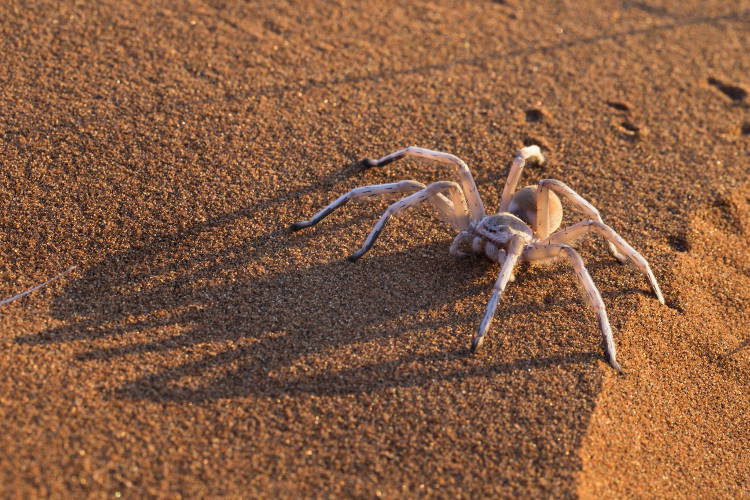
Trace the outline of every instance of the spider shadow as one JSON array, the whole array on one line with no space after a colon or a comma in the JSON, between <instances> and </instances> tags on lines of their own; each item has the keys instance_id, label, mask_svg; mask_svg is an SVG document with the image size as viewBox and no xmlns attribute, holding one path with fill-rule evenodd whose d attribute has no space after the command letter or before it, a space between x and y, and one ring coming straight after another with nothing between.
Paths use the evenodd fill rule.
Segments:
<instances>
[{"instance_id":1,"label":"spider shadow","mask_svg":"<svg viewBox=\"0 0 750 500\"><path fill-rule=\"evenodd\" d=\"M729 351L725 354L724 353L724 357L730 357L738 353L744 349L750 346L750 338L742 342L735 348Z\"/></svg>"},{"instance_id":2,"label":"spider shadow","mask_svg":"<svg viewBox=\"0 0 750 500\"><path fill-rule=\"evenodd\" d=\"M239 243L232 241L216 252L202 252L198 241L239 223L240 219L271 208L288 196L284 194L246 210L228 213L174 234L156 236L142 245L106 257L69 283L57 300L55 315L64 325L15 339L18 344L36 345L77 342L87 346L75 356L81 362L130 364L151 359L163 364L162 356L178 355L187 360L176 367L156 368L108 394L108 398L196 401L257 395L313 393L320 395L371 391L366 384L372 371L396 373L396 367L418 363L439 365L467 357L468 336L444 341L438 353L411 355L354 369L308 377L270 378L269 373L289 371L300 359L365 344L400 338L404 332L472 328L478 319L468 314L431 315L429 319L411 319L472 296L483 303L497 271L496 266L480 258L455 259L446 254L447 241L440 241L386 254L373 252L356 264L337 259L307 267L256 273L246 272L265 258L291 249L304 250L314 241L339 232L352 220L330 223L323 229L292 234L284 227ZM451 380L466 372L489 378L498 374L570 364L590 364L601 357L597 351L539 358L523 358L508 363L448 369L443 380ZM506 307L500 312L508 318L581 302L577 298L548 305L527 301ZM377 387L419 385L436 380L431 368L420 375L379 377ZM535 278L520 274L519 286L552 275L556 271L540 271ZM219 346L219 352L205 355L193 352L206 345ZM197 385L179 385L182 379L198 380ZM333 379L345 381L344 385L331 383Z\"/></svg>"},{"instance_id":3,"label":"spider shadow","mask_svg":"<svg viewBox=\"0 0 750 500\"><path fill-rule=\"evenodd\" d=\"M318 191L344 191L336 185L365 170L360 160L323 176L307 187L282 189L246 208L226 213L170 233L156 235L139 245L104 257L66 285L52 309L61 326L15 339L18 344L36 345L77 342L87 346L75 356L80 362L123 363L174 354L186 358L184 363L143 375L109 395L120 398L193 401L258 394L299 393L301 387L325 395L331 385L327 374L318 374L306 381L294 376L285 382L267 374L286 371L303 357L318 356L356 344L366 344L401 337L405 331L472 330L479 318L472 314L422 314L473 297L484 305L498 267L481 258L455 259L447 254L448 239L385 254L375 250L354 265L330 255L330 260L301 269L291 263L267 272L262 263L275 260L277 255L304 251L362 221L371 207L344 218L332 218L314 229L292 233L284 226L243 240L232 236L240 230L244 219L278 219L291 201ZM473 368L475 373L487 376L560 364L590 363L601 355L592 353L521 359L512 362ZM527 295L520 302L505 301L498 314L508 318L544 312L555 307L581 307L580 298L538 302ZM562 270L542 268L530 273L521 268L513 288L522 289L535 282L557 278ZM442 344L442 354L466 358L470 334ZM394 366L425 362L442 363L440 359L421 354L370 366L387 371ZM208 344L219 346L219 352L203 356L193 352ZM175 384L184 378L199 379L198 388L188 389ZM215 251L203 251L202 241L220 238ZM435 380L431 374L409 378L409 385ZM342 379L355 381L352 387L362 386L353 372L344 370ZM400 386L406 382L396 376L380 384ZM584 329L587 318L575 318ZM595 262L590 268L612 265ZM339 387L334 392L355 392ZM617 290L617 296L633 292Z\"/></svg>"},{"instance_id":4,"label":"spider shadow","mask_svg":"<svg viewBox=\"0 0 750 500\"><path fill-rule=\"evenodd\" d=\"M480 258L455 259L448 254L449 237L388 252L384 240L355 264L327 252L296 266L293 256L305 252L322 252L329 240L338 238L370 206L334 217L312 230L293 233L283 226L244 239L245 219L278 220L300 192L283 191L244 210L227 213L169 234L160 234L130 249L107 255L68 282L53 303L53 315L61 326L16 338L17 344L38 345L70 344L76 352L74 364L93 366L96 373L118 381L100 384L101 398L131 404L210 405L218 400L236 401L238 406L256 406L262 424L274 429L318 398L342 410L323 419L331 430L344 437L357 433L336 420L362 421L362 411L376 415L399 405L398 419L412 419L417 412L458 404L463 409L436 417L413 432L422 438L442 434L445 428L459 435L471 421L478 436L489 432L516 446L465 452L468 460L481 459L485 452L507 464L508 474L522 473L530 461L546 473L563 471L555 489L572 488L575 480L564 472L579 467L577 454L601 385L601 349L572 347L554 337L537 339L535 347L523 342L503 343L501 351L469 356L468 345L480 318L474 313L463 313L455 304L470 301L485 306L499 266ZM512 323L515 330L534 331L540 315L558 307L585 309L577 295L548 305L533 298L541 283L559 278L557 269L542 269L527 273L522 269L495 321ZM598 334L590 316L570 314L565 328ZM535 425L530 415L550 417L543 426ZM386 449L397 450L400 443L384 440ZM417 395L406 406L399 403L404 395ZM335 172L326 180L333 184L344 178ZM129 373L123 382L108 373ZM549 444L538 449L529 445L543 440ZM561 438L547 441L546 431ZM319 438L322 446L332 438Z\"/></svg>"},{"instance_id":5,"label":"spider shadow","mask_svg":"<svg viewBox=\"0 0 750 500\"><path fill-rule=\"evenodd\" d=\"M400 321L392 327L377 328L396 317L412 317L433 306L436 296L422 293L439 282L446 283L454 293L439 295L443 302L464 298L467 287L462 278L478 278L486 268L467 262L457 264L445 258L437 270L431 265L431 284L409 279L404 287L403 267L421 262L425 276L428 266L414 252L446 253L444 241L390 254L370 256L356 265L339 259L310 267L254 276L237 276L236 270L245 268L265 254L254 247L261 240L272 242L290 234L285 228L215 253L202 253L186 243L211 230L205 226L175 238L161 237L145 245L107 257L65 287L56 315L65 325L15 339L18 344L37 345L84 341L97 347L85 348L75 356L80 362L121 363L156 355L183 355L200 345L220 344L220 353L201 357L187 355L188 361L175 368L163 369L134 381L116 392L116 396L131 399L182 400L193 401L258 394L278 394L290 391L267 376L269 372L285 370L301 357L339 349L353 343L364 343L401 335L405 328L431 329L440 323ZM184 389L167 384L185 377L197 377L238 364L242 377L225 376L187 394ZM372 274L367 268L376 269L381 287L362 286L362 274ZM301 249L317 234L311 232L294 236L293 244ZM379 299L383 293L395 294L398 310L392 310ZM339 319L351 308L357 308L356 322ZM386 290L391 283L401 283L396 292ZM78 304L73 312L66 305L71 303Z\"/></svg>"}]
</instances>

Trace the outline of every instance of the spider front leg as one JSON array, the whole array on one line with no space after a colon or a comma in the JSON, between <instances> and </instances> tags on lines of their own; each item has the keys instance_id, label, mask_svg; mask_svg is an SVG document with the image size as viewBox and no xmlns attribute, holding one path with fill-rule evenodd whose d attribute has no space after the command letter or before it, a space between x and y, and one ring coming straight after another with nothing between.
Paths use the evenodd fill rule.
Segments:
<instances>
[{"instance_id":1,"label":"spider front leg","mask_svg":"<svg viewBox=\"0 0 750 500\"><path fill-rule=\"evenodd\" d=\"M541 152L540 147L533 145L521 149L515 157L511 165L503 190L499 207L498 212L504 212L508 211L512 197L516 191L516 189L527 160L534 160L540 165L544 163L545 159Z\"/></svg>"},{"instance_id":2,"label":"spider front leg","mask_svg":"<svg viewBox=\"0 0 750 500\"><path fill-rule=\"evenodd\" d=\"M293 223L289 228L293 231L297 231L314 225L351 200L364 198L381 195L387 195L395 193L414 192L422 189L426 186L419 182L411 180L401 181L401 182L373 185L356 188L338 198L333 202L314 215L310 220Z\"/></svg>"},{"instance_id":3,"label":"spider front leg","mask_svg":"<svg viewBox=\"0 0 750 500\"><path fill-rule=\"evenodd\" d=\"M485 314L478 330L472 342L471 352L475 352L482 343L494 317L495 312L499 301L505 289L513 274L514 268L524 248L524 242L520 237L516 236L512 239L500 272L493 288L493 292L487 306Z\"/></svg>"},{"instance_id":4,"label":"spider front leg","mask_svg":"<svg viewBox=\"0 0 750 500\"><path fill-rule=\"evenodd\" d=\"M482 219L486 215L483 204L473 177L468 167L464 161L452 154L411 146L387 155L379 159L364 159L363 164L367 167L377 167L384 166L405 157L412 157L428 159L444 164L453 165L456 170L463 195L465 198L468 208L468 213L466 219L466 224L470 220L477 221Z\"/></svg>"},{"instance_id":5,"label":"spider front leg","mask_svg":"<svg viewBox=\"0 0 750 500\"><path fill-rule=\"evenodd\" d=\"M537 227L535 230L540 241L548 238L553 228L550 228L549 197L549 192L552 191L568 200L576 207L590 218L598 222L603 223L603 221L598 210L590 203L568 186L560 181L553 179L545 179L539 182L537 193ZM625 262L628 258L621 254L612 242L608 242L608 247L611 254L621 262Z\"/></svg>"},{"instance_id":6,"label":"spider front leg","mask_svg":"<svg viewBox=\"0 0 750 500\"><path fill-rule=\"evenodd\" d=\"M466 208L465 201L461 202L463 199L462 191L457 183L449 181L442 181L434 183L415 193L410 195L395 203L389 206L373 228L362 247L348 257L348 260L354 262L364 255L372 247L380 233L391 216L400 212L408 208L419 204L425 201L434 199L446 191L453 191L448 194L454 201L454 207L457 214L462 211L466 214ZM456 202L460 202L459 206L455 206Z\"/></svg>"},{"instance_id":7,"label":"spider front leg","mask_svg":"<svg viewBox=\"0 0 750 500\"><path fill-rule=\"evenodd\" d=\"M552 235L546 240L546 243L553 244L570 244L587 234L591 232L595 232L607 240L610 245L614 245L620 253L624 255L626 259L631 261L635 267L642 271L647 277L651 287L658 300L661 304L665 303L662 293L655 277L646 259L638 252L623 238L610 227L601 222L595 221L583 221L567 228Z\"/></svg>"},{"instance_id":8,"label":"spider front leg","mask_svg":"<svg viewBox=\"0 0 750 500\"><path fill-rule=\"evenodd\" d=\"M616 350L613 337L604 302L587 269L581 257L573 248L566 245L555 244L553 245L541 245L528 248L523 255L524 261L539 261L552 260L563 255L567 258L572 266L580 284L586 301L591 308L597 315L604 344L607 361L617 371L622 373L622 369L616 360Z\"/></svg>"}]
</instances>

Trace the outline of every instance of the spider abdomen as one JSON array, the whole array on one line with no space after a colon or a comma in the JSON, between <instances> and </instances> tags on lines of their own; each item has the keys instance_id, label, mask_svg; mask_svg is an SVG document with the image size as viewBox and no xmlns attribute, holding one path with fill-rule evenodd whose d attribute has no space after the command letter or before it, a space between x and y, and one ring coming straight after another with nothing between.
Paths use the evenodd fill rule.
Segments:
<instances>
[{"instance_id":1,"label":"spider abdomen","mask_svg":"<svg viewBox=\"0 0 750 500\"><path fill-rule=\"evenodd\" d=\"M508 207L508 212L518 217L531 227L536 232L537 230L536 223L537 203L536 199L537 195L537 186L526 186L518 191L514 194ZM559 197L553 192L549 192L550 231L554 231L561 226L562 219L562 206Z\"/></svg>"}]
</instances>

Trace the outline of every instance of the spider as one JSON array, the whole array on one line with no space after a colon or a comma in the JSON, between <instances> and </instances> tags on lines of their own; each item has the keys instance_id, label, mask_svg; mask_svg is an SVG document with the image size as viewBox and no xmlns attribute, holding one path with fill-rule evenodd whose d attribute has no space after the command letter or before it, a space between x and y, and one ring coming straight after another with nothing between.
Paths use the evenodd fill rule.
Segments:
<instances>
[{"instance_id":1,"label":"spider","mask_svg":"<svg viewBox=\"0 0 750 500\"><path fill-rule=\"evenodd\" d=\"M664 299L654 275L645 259L608 225L604 224L598 210L590 203L561 181L550 179L541 180L537 186L529 186L516 190L523 169L528 161L545 162L539 146L533 145L521 149L513 160L502 194L498 211L495 215L487 215L470 170L460 158L451 154L417 147L407 147L376 160L366 159L361 162L365 168L380 167L406 157L428 159L455 167L459 182L437 181L428 186L413 180L360 187L342 195L308 220L292 224L290 230L295 231L312 226L349 201L381 195L409 194L388 207L369 234L362 247L347 258L353 262L363 256L373 245L391 216L426 201L430 202L443 220L458 230L448 252L454 256L483 255L501 265L486 311L471 345L472 354L481 345L490 326L499 301L509 281L514 281L514 269L521 262L545 264L562 257L569 261L582 288L584 299L597 315L607 361L618 373L623 371L616 359L616 350L610 325L603 300L580 256L570 245L585 235L596 233L607 241L610 253L621 262L630 262L645 274L658 301L664 305ZM585 215L584 220L557 232L563 215L560 197L564 198Z\"/></svg>"}]
</instances>

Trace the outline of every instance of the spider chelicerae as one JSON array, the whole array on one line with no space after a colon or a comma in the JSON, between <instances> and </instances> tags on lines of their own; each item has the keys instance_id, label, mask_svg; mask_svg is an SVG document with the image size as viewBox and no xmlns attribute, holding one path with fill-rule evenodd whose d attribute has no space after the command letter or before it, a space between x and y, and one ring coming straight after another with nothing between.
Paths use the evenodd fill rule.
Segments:
<instances>
[{"instance_id":1,"label":"spider chelicerae","mask_svg":"<svg viewBox=\"0 0 750 500\"><path fill-rule=\"evenodd\" d=\"M514 280L514 268L521 262L544 264L563 258L569 261L582 287L585 300L598 316L607 361L618 373L622 370L616 359L616 350L610 325L603 300L580 256L570 245L587 234L596 233L607 241L610 253L621 262L630 262L647 276L652 289L660 303L664 304L664 299L654 275L645 259L608 225L604 224L598 210L590 203L562 182L552 179L541 180L537 186L527 186L517 191L518 180L527 161L545 162L539 146L533 145L521 149L513 160L502 194L497 214L487 215L470 170L461 159L451 154L417 147L407 147L376 160L366 159L362 162L365 167L380 167L405 157L423 158L454 166L459 182L439 181L426 186L413 180L359 187L341 196L307 221L293 223L290 228L294 231L312 226L349 201L381 195L409 194L388 207L375 225L361 248L347 258L355 262L372 247L390 217L408 208L429 201L442 219L459 231L450 247L450 254L459 257L470 255L483 255L501 265L486 311L471 345L472 353L481 345L490 326L499 300L508 282ZM585 215L584 220L557 232L563 215L560 197L564 198Z\"/></svg>"}]
</instances>

